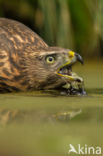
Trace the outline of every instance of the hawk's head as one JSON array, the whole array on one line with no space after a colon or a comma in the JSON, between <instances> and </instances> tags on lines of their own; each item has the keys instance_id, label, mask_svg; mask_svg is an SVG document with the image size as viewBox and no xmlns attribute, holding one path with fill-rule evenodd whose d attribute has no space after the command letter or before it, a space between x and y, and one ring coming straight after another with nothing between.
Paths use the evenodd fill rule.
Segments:
<instances>
[{"instance_id":1,"label":"hawk's head","mask_svg":"<svg viewBox=\"0 0 103 156\"><path fill-rule=\"evenodd\" d=\"M72 65L77 61L83 63L83 61L82 57L78 54L68 49L59 48L55 47L46 47L48 48L36 50L35 51L34 53L30 52L28 54L28 60L26 56L26 62L25 60L28 80L30 84L31 88L40 89L54 89L59 87L59 88L68 83L70 83L74 81L78 81L81 82L83 81L82 78L81 78L74 73L72 71Z\"/></svg>"}]
</instances>

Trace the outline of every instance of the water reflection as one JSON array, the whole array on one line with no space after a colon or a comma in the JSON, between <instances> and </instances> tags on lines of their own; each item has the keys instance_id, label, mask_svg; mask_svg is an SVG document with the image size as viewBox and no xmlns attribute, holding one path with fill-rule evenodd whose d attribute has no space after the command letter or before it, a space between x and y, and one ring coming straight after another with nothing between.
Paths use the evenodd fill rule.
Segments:
<instances>
[{"instance_id":1,"label":"water reflection","mask_svg":"<svg viewBox=\"0 0 103 156\"><path fill-rule=\"evenodd\" d=\"M20 124L26 122L30 122L34 124L36 122L49 122L47 121L51 122L50 121L56 122L54 121L66 122L70 121L72 118L76 116L82 112L81 109L73 109L66 111L61 112L57 112L53 114L41 111L38 112L34 110L32 111L24 111L16 110L4 109L0 109L0 125L4 125L9 124L16 123Z\"/></svg>"}]
</instances>

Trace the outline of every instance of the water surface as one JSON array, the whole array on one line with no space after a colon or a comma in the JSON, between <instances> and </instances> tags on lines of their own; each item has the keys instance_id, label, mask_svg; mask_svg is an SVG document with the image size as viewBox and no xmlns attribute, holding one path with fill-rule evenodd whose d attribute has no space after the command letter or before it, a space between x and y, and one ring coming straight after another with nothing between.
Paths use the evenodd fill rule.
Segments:
<instances>
[{"instance_id":1,"label":"water surface","mask_svg":"<svg viewBox=\"0 0 103 156\"><path fill-rule=\"evenodd\" d=\"M84 77L86 90L88 94L87 96L74 96L70 97L57 95L52 95L44 93L42 94L39 92L24 93L6 94L0 94L0 156L3 155L39 156L61 156L68 155L69 144L73 144L77 148L77 144L81 144L83 147L86 143L89 146L103 146L103 65L102 60L98 62L87 62L84 67L79 65L73 69L83 77Z\"/></svg>"}]
</instances>

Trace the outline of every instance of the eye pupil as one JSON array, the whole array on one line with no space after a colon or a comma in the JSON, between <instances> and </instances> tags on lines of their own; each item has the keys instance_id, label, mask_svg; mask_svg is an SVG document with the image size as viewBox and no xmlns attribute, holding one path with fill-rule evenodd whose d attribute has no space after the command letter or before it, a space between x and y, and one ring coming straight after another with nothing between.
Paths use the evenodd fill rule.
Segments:
<instances>
[{"instance_id":1,"label":"eye pupil","mask_svg":"<svg viewBox=\"0 0 103 156\"><path fill-rule=\"evenodd\" d=\"M52 57L49 57L49 58L50 63L53 59Z\"/></svg>"}]
</instances>

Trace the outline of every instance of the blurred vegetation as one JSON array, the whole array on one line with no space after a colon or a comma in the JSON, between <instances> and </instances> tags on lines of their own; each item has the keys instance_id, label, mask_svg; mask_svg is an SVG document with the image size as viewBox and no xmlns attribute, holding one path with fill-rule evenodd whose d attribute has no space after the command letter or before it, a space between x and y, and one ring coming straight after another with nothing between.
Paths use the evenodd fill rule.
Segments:
<instances>
[{"instance_id":1,"label":"blurred vegetation","mask_svg":"<svg viewBox=\"0 0 103 156\"><path fill-rule=\"evenodd\" d=\"M28 26L40 35L49 45L54 46L58 46L72 49L79 52L80 53L86 57L98 57L103 56L103 0L6 0L0 0L0 15L1 17L5 17L17 20L27 25Z\"/></svg>"}]
</instances>

